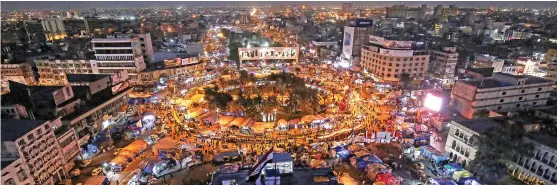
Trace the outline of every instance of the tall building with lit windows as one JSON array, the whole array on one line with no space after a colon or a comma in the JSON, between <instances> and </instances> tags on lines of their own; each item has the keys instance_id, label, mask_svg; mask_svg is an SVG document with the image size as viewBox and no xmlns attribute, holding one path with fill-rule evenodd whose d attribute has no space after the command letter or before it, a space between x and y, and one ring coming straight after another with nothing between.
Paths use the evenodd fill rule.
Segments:
<instances>
[{"instance_id":1,"label":"tall building with lit windows","mask_svg":"<svg viewBox=\"0 0 557 185\"><path fill-rule=\"evenodd\" d=\"M105 39L92 39L93 49L95 51L95 55L97 67L100 74L113 74L123 70L127 71L130 76L130 79L135 79L138 73L143 70L146 69L146 65L144 61L141 45L139 38L109 38Z\"/></svg>"},{"instance_id":2,"label":"tall building with lit windows","mask_svg":"<svg viewBox=\"0 0 557 185\"><path fill-rule=\"evenodd\" d=\"M413 80L422 80L427 74L429 62L429 51L425 50L414 50L412 47L413 41L390 40L387 38L375 36L369 36L369 43L362 47L361 58L361 67L374 75L384 81L396 82L400 80L402 74L407 73Z\"/></svg>"}]
</instances>

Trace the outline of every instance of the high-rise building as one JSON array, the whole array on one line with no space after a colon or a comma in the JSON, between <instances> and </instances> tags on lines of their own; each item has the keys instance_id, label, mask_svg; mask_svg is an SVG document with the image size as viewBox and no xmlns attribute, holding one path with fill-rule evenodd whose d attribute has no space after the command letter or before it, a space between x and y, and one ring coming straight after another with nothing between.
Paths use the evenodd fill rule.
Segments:
<instances>
[{"instance_id":1,"label":"high-rise building","mask_svg":"<svg viewBox=\"0 0 557 185\"><path fill-rule=\"evenodd\" d=\"M41 20L41 23L43 27L44 33L45 31L45 36L48 41L59 40L64 38L67 36L63 22L62 18L49 18Z\"/></svg>"},{"instance_id":2,"label":"high-rise building","mask_svg":"<svg viewBox=\"0 0 557 185\"><path fill-rule=\"evenodd\" d=\"M107 38L138 38L141 45L142 52L143 54L143 58L146 63L150 63L155 62L154 55L153 46L150 33L115 33L107 36Z\"/></svg>"},{"instance_id":3,"label":"high-rise building","mask_svg":"<svg viewBox=\"0 0 557 185\"><path fill-rule=\"evenodd\" d=\"M530 107L545 106L549 98L553 82L539 77L520 75L513 75L502 73L494 73L491 78L487 78L479 80L463 81L457 81L453 87L451 94L451 101L450 106L456 110L464 117L469 119L475 116L473 115L481 110L496 111L507 111L522 110Z\"/></svg>"},{"instance_id":4,"label":"high-rise building","mask_svg":"<svg viewBox=\"0 0 557 185\"><path fill-rule=\"evenodd\" d=\"M1 66L1 82L2 94L8 92L9 92L8 80L9 81L13 81L24 84L31 85L36 83L35 77L34 77L32 69L30 64L25 63L3 63Z\"/></svg>"},{"instance_id":5,"label":"high-rise building","mask_svg":"<svg viewBox=\"0 0 557 185\"><path fill-rule=\"evenodd\" d=\"M418 19L424 18L427 11L427 6L428 5L424 4L420 7L408 7L404 5L395 5L391 7L387 7L386 10L386 17L389 18L413 18L411 17Z\"/></svg>"},{"instance_id":6,"label":"high-rise building","mask_svg":"<svg viewBox=\"0 0 557 185\"><path fill-rule=\"evenodd\" d=\"M401 75L407 73L413 80L422 80L427 74L428 66L430 59L429 51L425 50L416 50L412 49L413 41L388 40L383 37L373 36L369 35L369 44L363 46L362 48L361 65L364 69L385 81L400 81Z\"/></svg>"},{"instance_id":7,"label":"high-rise building","mask_svg":"<svg viewBox=\"0 0 557 185\"><path fill-rule=\"evenodd\" d=\"M240 14L239 16L239 20L240 24L249 24L250 22L250 15L248 14Z\"/></svg>"},{"instance_id":8,"label":"high-rise building","mask_svg":"<svg viewBox=\"0 0 557 185\"><path fill-rule=\"evenodd\" d=\"M55 136L53 126L61 126L60 118L52 121L38 120L17 120L3 119L1 124L2 132L1 140L2 144L2 157L6 155L21 157L23 170L29 172L28 178L32 179L33 184L52 185L63 178L63 164L62 155L58 141ZM2 184L7 184L3 182Z\"/></svg>"},{"instance_id":9,"label":"high-rise building","mask_svg":"<svg viewBox=\"0 0 557 185\"><path fill-rule=\"evenodd\" d=\"M483 11L485 10L474 8L459 8L454 5L450 5L449 7L444 7L441 5L437 5L434 9L433 16L437 18L445 19L451 16L455 16L461 14L472 13L472 16L474 13L478 13L479 11Z\"/></svg>"},{"instance_id":10,"label":"high-rise building","mask_svg":"<svg viewBox=\"0 0 557 185\"><path fill-rule=\"evenodd\" d=\"M100 74L112 74L117 73L122 70L126 70L130 76L130 79L135 79L138 73L146 68L146 65L144 61L141 45L139 38L109 38L105 39L92 39L93 49L95 51L95 55L98 69Z\"/></svg>"},{"instance_id":11,"label":"high-rise building","mask_svg":"<svg viewBox=\"0 0 557 185\"><path fill-rule=\"evenodd\" d=\"M371 34L373 25L373 20L365 19L357 19L349 21L348 25L344 27L343 50L341 57L345 60L349 61L352 66L359 66L359 62L362 49L362 46L368 42L369 34Z\"/></svg>"},{"instance_id":12,"label":"high-rise building","mask_svg":"<svg viewBox=\"0 0 557 185\"><path fill-rule=\"evenodd\" d=\"M440 49L430 50L430 59L428 67L428 72L430 76L441 80L445 85L453 84L455 80L455 71L457 63L458 55L456 51L456 47L444 47Z\"/></svg>"},{"instance_id":13,"label":"high-rise building","mask_svg":"<svg viewBox=\"0 0 557 185\"><path fill-rule=\"evenodd\" d=\"M46 37L44 29L42 24L42 20L36 19L32 19L34 20L30 20L24 21L24 27L26 32L27 40L28 43L33 43L37 44L42 43L46 41Z\"/></svg>"},{"instance_id":14,"label":"high-rise building","mask_svg":"<svg viewBox=\"0 0 557 185\"><path fill-rule=\"evenodd\" d=\"M344 13L348 13L352 11L352 7L353 7L352 3L342 3L341 6L341 11Z\"/></svg>"}]
</instances>

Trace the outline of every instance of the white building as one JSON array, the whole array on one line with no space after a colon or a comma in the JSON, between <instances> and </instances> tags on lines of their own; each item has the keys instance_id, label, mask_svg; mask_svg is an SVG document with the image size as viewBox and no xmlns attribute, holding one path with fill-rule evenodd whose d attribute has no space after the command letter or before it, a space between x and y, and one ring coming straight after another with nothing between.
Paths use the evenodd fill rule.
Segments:
<instances>
[{"instance_id":1,"label":"white building","mask_svg":"<svg viewBox=\"0 0 557 185\"><path fill-rule=\"evenodd\" d=\"M63 22L62 18L46 18L48 19L43 19L41 22L44 30L46 39L50 41L63 39L67 36Z\"/></svg>"},{"instance_id":2,"label":"white building","mask_svg":"<svg viewBox=\"0 0 557 185\"><path fill-rule=\"evenodd\" d=\"M494 68L493 73L502 72L505 63L503 59L499 59L493 56L487 55L476 54L475 56L475 60L472 65L472 67L477 68L487 68L492 67Z\"/></svg>"},{"instance_id":3,"label":"white building","mask_svg":"<svg viewBox=\"0 0 557 185\"><path fill-rule=\"evenodd\" d=\"M428 71L431 76L441 80L445 84L453 84L455 80L455 71L458 57L458 53L456 53L456 47L445 47L440 50L432 50L430 53L430 59L428 67Z\"/></svg>"},{"instance_id":4,"label":"white building","mask_svg":"<svg viewBox=\"0 0 557 185\"><path fill-rule=\"evenodd\" d=\"M494 73L492 77L486 79L470 81L457 81L453 87L451 94L451 101L450 105L464 117L471 119L477 111L481 110L502 111L522 110L531 107L542 106L546 105L552 90L552 82L542 78L531 76L518 76L501 73Z\"/></svg>"},{"instance_id":5,"label":"white building","mask_svg":"<svg viewBox=\"0 0 557 185\"><path fill-rule=\"evenodd\" d=\"M56 182L61 180L64 174L63 169L62 155L60 147L53 130L53 125L61 125L60 118L52 121L34 120L11 120L3 119L1 125L2 133L1 137L2 141L2 162L4 158L10 156L20 157L22 161L23 169L27 170L30 174L29 176L35 185L52 185Z\"/></svg>"},{"instance_id":6,"label":"white building","mask_svg":"<svg viewBox=\"0 0 557 185\"><path fill-rule=\"evenodd\" d=\"M534 133L525 138L526 142L531 142L534 146L534 154L533 158L524 156L516 155L513 157L513 161L509 162L508 167L509 170L512 175L517 178L527 182L534 182L538 184L543 184L542 182L549 185L557 185L557 137L543 133Z\"/></svg>"},{"instance_id":7,"label":"white building","mask_svg":"<svg viewBox=\"0 0 557 185\"><path fill-rule=\"evenodd\" d=\"M143 58L146 63L153 62L155 62L154 58L154 54L151 36L150 33L145 33L141 34L135 33L114 33L116 34L108 35L107 38L138 38L141 44L142 54L143 52Z\"/></svg>"},{"instance_id":8,"label":"white building","mask_svg":"<svg viewBox=\"0 0 557 185\"><path fill-rule=\"evenodd\" d=\"M141 44L138 38L113 38L111 39L92 39L93 47L95 51L95 55L98 69L100 74L113 74L119 72L117 71L126 70L130 76L130 79L135 79L138 73L146 68L146 64L145 64L142 51Z\"/></svg>"},{"instance_id":9,"label":"white building","mask_svg":"<svg viewBox=\"0 0 557 185\"><path fill-rule=\"evenodd\" d=\"M475 158L477 150L474 146L475 139L476 141L482 133L490 128L496 127L500 124L492 119L477 119L473 120L469 120L456 122L451 120L449 132L445 146L445 153L447 153L449 157L449 160L459 163L464 166L468 163Z\"/></svg>"},{"instance_id":10,"label":"white building","mask_svg":"<svg viewBox=\"0 0 557 185\"><path fill-rule=\"evenodd\" d=\"M2 158L1 180L1 184L6 185L29 185L33 184L32 176L31 178L30 175L29 171L21 158L17 158L16 160L4 160L4 158Z\"/></svg>"},{"instance_id":11,"label":"white building","mask_svg":"<svg viewBox=\"0 0 557 185\"><path fill-rule=\"evenodd\" d=\"M35 60L39 75L39 84L44 85L59 85L68 83L66 79L66 74L99 74L99 69L97 66L97 60L57 60L45 59Z\"/></svg>"}]
</instances>

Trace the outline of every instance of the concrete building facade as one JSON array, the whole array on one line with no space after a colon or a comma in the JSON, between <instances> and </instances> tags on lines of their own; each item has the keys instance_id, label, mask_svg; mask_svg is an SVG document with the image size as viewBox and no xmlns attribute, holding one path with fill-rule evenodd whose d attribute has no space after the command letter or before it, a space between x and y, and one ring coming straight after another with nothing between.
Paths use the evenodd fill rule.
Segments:
<instances>
[{"instance_id":1,"label":"concrete building facade","mask_svg":"<svg viewBox=\"0 0 557 185\"><path fill-rule=\"evenodd\" d=\"M409 74L412 79L417 80L421 80L426 76L430 59L429 51L422 50L402 49L388 49L383 46L372 44L362 47L361 65L364 69L385 81L391 81L395 82L400 81L401 75L405 73Z\"/></svg>"},{"instance_id":2,"label":"concrete building facade","mask_svg":"<svg viewBox=\"0 0 557 185\"><path fill-rule=\"evenodd\" d=\"M458 54L456 51L456 47L445 47L439 50L432 50L430 53L430 61L428 65L428 71L432 78L433 77L439 79L445 84L453 84L455 80L455 72L458 58Z\"/></svg>"},{"instance_id":3,"label":"concrete building facade","mask_svg":"<svg viewBox=\"0 0 557 185\"><path fill-rule=\"evenodd\" d=\"M146 65L144 61L141 45L139 38L115 38L113 39L92 39L93 46L93 50L95 50L95 55L98 69L100 74L110 74L117 73L122 70L126 70L130 76L130 79L134 80L139 72L145 69Z\"/></svg>"},{"instance_id":4,"label":"concrete building facade","mask_svg":"<svg viewBox=\"0 0 557 185\"><path fill-rule=\"evenodd\" d=\"M451 93L451 101L450 106L456 110L463 116L469 119L473 117L475 113L480 110L499 111L505 111L522 110L531 107L543 106L547 104L552 87L552 82L539 77L529 76L519 76L502 73L494 73L492 77L480 80L466 81L457 81L454 86Z\"/></svg>"}]
</instances>

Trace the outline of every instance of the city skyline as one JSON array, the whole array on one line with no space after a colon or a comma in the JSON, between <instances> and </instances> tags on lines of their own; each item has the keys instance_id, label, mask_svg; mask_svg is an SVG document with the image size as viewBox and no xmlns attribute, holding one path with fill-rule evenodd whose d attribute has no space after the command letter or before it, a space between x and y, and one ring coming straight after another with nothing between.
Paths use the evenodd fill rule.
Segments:
<instances>
[{"instance_id":1,"label":"city skyline","mask_svg":"<svg viewBox=\"0 0 557 185\"><path fill-rule=\"evenodd\" d=\"M557 8L557 2L545 1L531 1L527 2L517 1L437 1L430 2L420 1L384 1L370 2L330 1L323 2L317 1L290 1L286 2L274 1L266 1L262 2L250 1L242 1L226 2L227 4L223 6L223 1L195 2L161 1L95 1L91 2L83 1L43 2L35 2L31 4L21 1L11 1L7 2L2 2L2 10L12 11L31 10L59 10L97 8L109 9L114 8L141 8L164 7L187 6L196 7L219 7L246 5L253 6L265 6L280 5L278 6L295 5L322 6L337 6L343 2L349 2L356 6L390 6L399 4L403 4L409 6L415 6L425 4L431 7L438 5L448 6L453 5L460 7L476 7L485 8L490 7L513 8Z\"/></svg>"}]
</instances>

